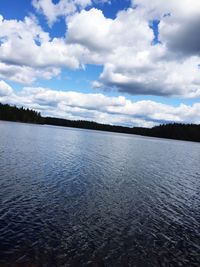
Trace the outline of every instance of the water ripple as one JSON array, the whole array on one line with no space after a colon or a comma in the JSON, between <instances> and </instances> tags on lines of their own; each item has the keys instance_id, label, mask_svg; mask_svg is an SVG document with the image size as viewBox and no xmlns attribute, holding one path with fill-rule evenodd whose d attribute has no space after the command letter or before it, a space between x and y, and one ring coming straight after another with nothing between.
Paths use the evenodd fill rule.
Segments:
<instances>
[{"instance_id":1,"label":"water ripple","mask_svg":"<svg viewBox=\"0 0 200 267\"><path fill-rule=\"evenodd\" d=\"M117 266L165 266L200 266L200 230L200 193L200 148L199 144L192 143L131 136L122 134L107 133L43 126L38 126L0 122L1 137L0 142L0 266Z\"/></svg>"}]
</instances>

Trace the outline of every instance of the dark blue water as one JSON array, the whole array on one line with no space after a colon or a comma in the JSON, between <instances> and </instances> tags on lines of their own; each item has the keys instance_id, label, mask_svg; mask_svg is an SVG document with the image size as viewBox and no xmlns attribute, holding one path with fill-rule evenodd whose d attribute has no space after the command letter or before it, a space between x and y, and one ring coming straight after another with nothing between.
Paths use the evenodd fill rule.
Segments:
<instances>
[{"instance_id":1,"label":"dark blue water","mask_svg":"<svg viewBox=\"0 0 200 267\"><path fill-rule=\"evenodd\" d=\"M190 142L174 141L111 133L56 127L4 122L0 122L0 266L121 266L200 266L200 144Z\"/></svg>"}]
</instances>

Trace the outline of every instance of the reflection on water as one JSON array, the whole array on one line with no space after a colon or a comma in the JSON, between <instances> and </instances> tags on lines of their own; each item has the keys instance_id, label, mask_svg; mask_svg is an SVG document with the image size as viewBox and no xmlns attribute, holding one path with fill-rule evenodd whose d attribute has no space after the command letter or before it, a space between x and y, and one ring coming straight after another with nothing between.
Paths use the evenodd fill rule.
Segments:
<instances>
[{"instance_id":1,"label":"reflection on water","mask_svg":"<svg viewBox=\"0 0 200 267\"><path fill-rule=\"evenodd\" d=\"M45 126L0 122L0 266L65 266L194 266L200 267L200 144L196 143L165 140L111 133Z\"/></svg>"}]
</instances>

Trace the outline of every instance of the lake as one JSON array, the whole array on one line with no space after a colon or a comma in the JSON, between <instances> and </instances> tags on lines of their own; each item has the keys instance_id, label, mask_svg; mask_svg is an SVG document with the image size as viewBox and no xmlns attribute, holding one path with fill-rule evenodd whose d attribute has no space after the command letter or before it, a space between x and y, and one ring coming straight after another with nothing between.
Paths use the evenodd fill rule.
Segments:
<instances>
[{"instance_id":1,"label":"lake","mask_svg":"<svg viewBox=\"0 0 200 267\"><path fill-rule=\"evenodd\" d=\"M200 144L196 143L144 137L122 134L58 127L7 122L0 121L0 266L95 266L109 266L113 267L132 266L138 267L142 266L200 266Z\"/></svg>"}]
</instances>

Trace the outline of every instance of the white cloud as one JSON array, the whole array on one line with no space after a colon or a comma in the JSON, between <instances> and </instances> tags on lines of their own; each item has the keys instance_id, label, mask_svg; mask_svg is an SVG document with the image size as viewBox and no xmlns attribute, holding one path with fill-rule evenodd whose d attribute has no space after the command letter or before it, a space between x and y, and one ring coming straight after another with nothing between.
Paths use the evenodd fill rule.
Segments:
<instances>
[{"instance_id":1,"label":"white cloud","mask_svg":"<svg viewBox=\"0 0 200 267\"><path fill-rule=\"evenodd\" d=\"M98 81L93 81L91 84L91 85L93 89L97 89L102 88L103 84Z\"/></svg>"},{"instance_id":2,"label":"white cloud","mask_svg":"<svg viewBox=\"0 0 200 267\"><path fill-rule=\"evenodd\" d=\"M21 105L38 110L44 115L61 117L68 119L79 119L96 121L102 123L136 126L145 126L150 127L160 123L173 121L177 122L200 123L200 103L196 103L190 106L189 105L181 104L178 106L174 106L160 103L153 101L131 101L123 96L111 97L101 94L87 94L70 91L69 92L63 91L56 91L48 88L34 87L27 87L15 94L7 83L0 81L0 87L5 91L1 91L0 102L15 104L21 106Z\"/></svg>"},{"instance_id":3,"label":"white cloud","mask_svg":"<svg viewBox=\"0 0 200 267\"><path fill-rule=\"evenodd\" d=\"M154 61L150 54L147 54L147 59L146 57L147 64L142 65L142 59L136 67L134 62L131 66L125 66L126 62L126 56L124 56L124 62L120 65L114 62L105 65L103 72L100 77L100 82L106 85L111 87L115 87L121 92L126 92L132 94L156 95L169 96L181 96L187 98L194 98L200 96L200 71L198 66L199 58L194 57L178 62L174 60L172 61Z\"/></svg>"},{"instance_id":4,"label":"white cloud","mask_svg":"<svg viewBox=\"0 0 200 267\"><path fill-rule=\"evenodd\" d=\"M132 5L134 6L138 6L138 7L148 18L153 19L159 19L164 16L162 15L171 14L172 16L176 16L179 18L187 18L200 13L200 5L199 1L195 0L175 0L177 1L171 0L166 1L164 0L150 0L152 1L146 0L132 0Z\"/></svg>"},{"instance_id":5,"label":"white cloud","mask_svg":"<svg viewBox=\"0 0 200 267\"><path fill-rule=\"evenodd\" d=\"M13 93L13 90L12 89L5 81L1 80L0 81L0 97L9 96Z\"/></svg>"},{"instance_id":6,"label":"white cloud","mask_svg":"<svg viewBox=\"0 0 200 267\"><path fill-rule=\"evenodd\" d=\"M106 55L106 58L101 58L102 65L109 57L109 56L114 57L118 49L124 48L128 48L132 49L132 52L140 47L142 49L146 47L151 42L153 38L153 34L151 30L148 25L148 22L139 17L133 8L126 11L122 11L118 13L116 19L111 19L107 18L103 15L102 11L95 8L93 8L88 11L83 10L82 12L76 14L69 19L68 24L68 42L81 44L93 53L98 53L101 55Z\"/></svg>"},{"instance_id":7,"label":"white cloud","mask_svg":"<svg viewBox=\"0 0 200 267\"><path fill-rule=\"evenodd\" d=\"M182 53L182 55L189 54L196 55L196 54L200 55L200 19L200 2L197 0L167 0L169 1L162 0L154 0L150 1L146 0L134 0L132 5L138 5L138 12L140 12L145 16L147 20L157 19L161 21L159 27L160 36L160 40L168 46L171 52L175 52L177 54Z\"/></svg>"},{"instance_id":8,"label":"white cloud","mask_svg":"<svg viewBox=\"0 0 200 267\"><path fill-rule=\"evenodd\" d=\"M168 96L180 96L188 98L200 96L200 81L199 76L200 72L199 67L200 59L198 55L185 56L177 59L174 55L174 51L170 51L168 42L163 42L162 44L152 45L153 33L149 26L149 22L147 18L143 16L144 12L142 8L139 7L135 9L130 9L120 12L114 20L105 18L102 12L94 8L88 11L84 11L71 17L68 24L68 41L72 43L79 44L86 48L89 52L84 59L86 63L104 64L104 69L99 80L94 83L100 87L112 87L116 88L121 92L126 92L132 94L159 95ZM174 39L174 46L177 45L177 50L179 43ZM168 16L162 19L167 20ZM164 28L163 23L160 28ZM199 38L199 34L195 39ZM195 42L193 46L197 46ZM154 14L155 18L158 15ZM198 48L193 47L194 50Z\"/></svg>"},{"instance_id":9,"label":"white cloud","mask_svg":"<svg viewBox=\"0 0 200 267\"><path fill-rule=\"evenodd\" d=\"M38 78L49 79L60 74L60 67L66 67L72 69L80 68L81 64L79 60L84 52L84 48L77 44L73 45L71 44L67 45L64 38L54 38L51 40L48 33L43 31L34 17L32 18L26 17L24 21L10 20L5 20L0 16L0 77L9 79L17 82L29 84L36 80Z\"/></svg>"},{"instance_id":10,"label":"white cloud","mask_svg":"<svg viewBox=\"0 0 200 267\"><path fill-rule=\"evenodd\" d=\"M53 3L53 1L51 0L32 0L32 3L36 10L44 14L48 22L49 26L53 26L51 25L56 22L57 18L61 16L66 17L71 15L87 7L92 6L93 3L103 3L110 2L110 0L59 0L58 3Z\"/></svg>"},{"instance_id":11,"label":"white cloud","mask_svg":"<svg viewBox=\"0 0 200 267\"><path fill-rule=\"evenodd\" d=\"M66 16L74 13L79 9L85 8L86 6L91 5L91 0L61 0L57 3L55 4L51 1L53 0L33 0L32 3L33 5L36 9L37 10L41 12L46 16L48 23L50 26L56 21L59 16Z\"/></svg>"},{"instance_id":12,"label":"white cloud","mask_svg":"<svg viewBox=\"0 0 200 267\"><path fill-rule=\"evenodd\" d=\"M46 80L50 80L53 76L57 76L60 72L61 71L57 68L52 67L42 68L32 68L28 66L11 65L9 64L1 63L0 61L0 78L4 79L8 79L15 82L23 84L32 84L37 78L41 78Z\"/></svg>"},{"instance_id":13,"label":"white cloud","mask_svg":"<svg viewBox=\"0 0 200 267\"><path fill-rule=\"evenodd\" d=\"M196 55L196 56L200 56L200 13L197 17L193 17L183 20L174 20L172 16L167 17L160 22L160 39L162 43L166 45L166 46L173 55L175 57L186 57Z\"/></svg>"},{"instance_id":14,"label":"white cloud","mask_svg":"<svg viewBox=\"0 0 200 267\"><path fill-rule=\"evenodd\" d=\"M79 67L79 63L76 57L77 56L82 53L81 47L78 45L66 45L64 38L54 38L51 40L48 33L44 32L35 19L26 17L24 21L8 20L0 20L0 39L1 43L0 50L0 59L4 62L10 64L16 65L20 65L32 67L66 66L70 68L75 68Z\"/></svg>"},{"instance_id":15,"label":"white cloud","mask_svg":"<svg viewBox=\"0 0 200 267\"><path fill-rule=\"evenodd\" d=\"M62 0L55 4L50 0L34 0L33 3L36 9L44 13L48 19L49 23L53 23L59 16L65 16L67 25L66 36L51 39L48 33L43 30L34 17L26 18L22 21L0 19L0 78L29 84L40 78L49 79L58 75L62 68L78 69L87 64L98 64L104 67L98 81L93 82L93 88L115 88L121 93L170 96L179 96L187 98L200 97L200 37L200 15L200 2L196 0L171 0L167 1L161 0L136 0L132 2L138 7L125 10L118 13L114 19L106 18L100 9L92 8L86 11L85 7L92 6L92 1ZM161 20L158 28L160 44L152 45L154 37L153 31L149 26L150 21L156 19Z\"/></svg>"}]
</instances>

